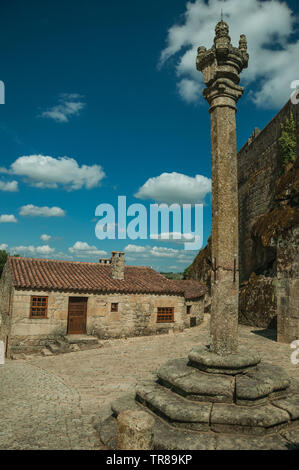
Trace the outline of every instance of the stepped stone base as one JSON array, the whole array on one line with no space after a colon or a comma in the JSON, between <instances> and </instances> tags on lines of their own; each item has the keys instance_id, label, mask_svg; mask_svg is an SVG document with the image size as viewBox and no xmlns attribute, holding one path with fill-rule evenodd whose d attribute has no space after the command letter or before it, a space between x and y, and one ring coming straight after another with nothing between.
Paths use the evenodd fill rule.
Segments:
<instances>
[{"instance_id":1,"label":"stepped stone base","mask_svg":"<svg viewBox=\"0 0 299 470\"><path fill-rule=\"evenodd\" d=\"M116 449L116 420L119 413L126 410L144 410L155 418L154 434L154 450L166 450L259 449L263 450L299 449L299 382L290 379L282 368L265 363L261 363L257 353L246 354L243 350L238 358L238 354L220 358L208 352L207 348L195 348L188 357L169 361L158 370L156 380L142 382L137 386L135 394L123 396L101 411L94 421L94 425L99 433L102 442L108 449ZM201 364L208 367L202 371Z\"/></svg>"}]
</instances>

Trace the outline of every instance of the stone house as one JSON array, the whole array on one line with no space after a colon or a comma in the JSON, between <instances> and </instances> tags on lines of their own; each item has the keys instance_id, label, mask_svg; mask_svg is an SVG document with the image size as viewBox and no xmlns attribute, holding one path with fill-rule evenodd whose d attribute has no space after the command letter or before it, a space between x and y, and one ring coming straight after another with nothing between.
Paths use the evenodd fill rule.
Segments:
<instances>
[{"instance_id":1,"label":"stone house","mask_svg":"<svg viewBox=\"0 0 299 470\"><path fill-rule=\"evenodd\" d=\"M112 258L101 260L97 263L63 261L15 257L9 257L3 271L0 283L0 339L6 343L7 356L14 352L27 352L38 351L58 338L68 335L93 335L99 338L113 338L168 333L170 329L178 331L201 322L203 318L205 287L195 281L181 281L177 282L170 280L148 267L125 266L124 253L112 251Z\"/></svg>"}]
</instances>

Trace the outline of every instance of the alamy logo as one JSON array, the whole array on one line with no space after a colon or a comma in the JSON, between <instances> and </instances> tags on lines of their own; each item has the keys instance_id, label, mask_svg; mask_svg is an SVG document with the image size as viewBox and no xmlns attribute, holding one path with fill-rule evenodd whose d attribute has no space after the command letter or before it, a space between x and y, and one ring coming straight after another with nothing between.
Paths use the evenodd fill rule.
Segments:
<instances>
[{"instance_id":1,"label":"alamy logo","mask_svg":"<svg viewBox=\"0 0 299 470\"><path fill-rule=\"evenodd\" d=\"M0 80L0 104L5 104L5 86L4 82Z\"/></svg>"},{"instance_id":2,"label":"alamy logo","mask_svg":"<svg viewBox=\"0 0 299 470\"><path fill-rule=\"evenodd\" d=\"M299 340L296 340L291 343L290 347L295 350L291 355L291 360L292 364L296 365L299 364Z\"/></svg>"},{"instance_id":3,"label":"alamy logo","mask_svg":"<svg viewBox=\"0 0 299 470\"><path fill-rule=\"evenodd\" d=\"M298 99L299 91L299 80L295 80L291 82L290 88L295 90L291 95L291 100L292 104L297 105L299 102L299 97Z\"/></svg>"},{"instance_id":4,"label":"alamy logo","mask_svg":"<svg viewBox=\"0 0 299 470\"><path fill-rule=\"evenodd\" d=\"M128 238L131 240L145 240L147 239L169 241L179 241L184 242L184 250L201 250L203 243L203 204L184 204L181 206L178 204L166 205L168 204L150 204L150 209L149 214L144 204L132 204L127 208L126 196L118 196L117 219L114 207L110 204L101 204L96 208L95 215L102 218L97 223L95 229L95 234L97 238L101 240L110 239L117 239L124 240ZM172 220L172 230L170 230L170 223ZM130 222L126 219L131 216Z\"/></svg>"}]
</instances>

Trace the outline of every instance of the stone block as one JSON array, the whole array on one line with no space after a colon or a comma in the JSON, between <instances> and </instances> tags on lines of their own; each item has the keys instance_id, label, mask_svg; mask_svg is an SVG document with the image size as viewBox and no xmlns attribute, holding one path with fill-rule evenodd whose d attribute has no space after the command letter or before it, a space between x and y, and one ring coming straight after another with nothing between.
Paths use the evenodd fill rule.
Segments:
<instances>
[{"instance_id":1,"label":"stone block","mask_svg":"<svg viewBox=\"0 0 299 470\"><path fill-rule=\"evenodd\" d=\"M214 404L213 407L211 417L211 429L216 432L249 434L262 435L268 432L273 432L279 429L282 425L286 425L289 420L289 414L285 411L278 408L270 404L253 407L240 406L236 405L218 404Z\"/></svg>"},{"instance_id":2,"label":"stone block","mask_svg":"<svg viewBox=\"0 0 299 470\"><path fill-rule=\"evenodd\" d=\"M292 420L299 420L299 394L290 397L284 398L286 399L277 400L273 401L272 404L288 412Z\"/></svg>"},{"instance_id":3,"label":"stone block","mask_svg":"<svg viewBox=\"0 0 299 470\"><path fill-rule=\"evenodd\" d=\"M129 410L133 411L137 411L141 409L140 407L134 399L134 393L132 394L124 395L119 398L115 400L111 403L110 407L113 413L117 416L124 411Z\"/></svg>"},{"instance_id":4,"label":"stone block","mask_svg":"<svg viewBox=\"0 0 299 470\"><path fill-rule=\"evenodd\" d=\"M117 450L153 450L154 432L155 419L147 413L141 410L127 410L122 412L118 415L117 422Z\"/></svg>"},{"instance_id":5,"label":"stone block","mask_svg":"<svg viewBox=\"0 0 299 470\"><path fill-rule=\"evenodd\" d=\"M41 350L41 352L43 356L52 356L53 354L49 349L45 348Z\"/></svg>"},{"instance_id":6,"label":"stone block","mask_svg":"<svg viewBox=\"0 0 299 470\"><path fill-rule=\"evenodd\" d=\"M239 348L238 353L223 356L210 351L209 347L200 346L193 349L189 354L189 359L192 366L206 372L222 374L235 375L239 373L242 373L251 367L255 367L260 361L260 355L255 351L249 351L245 348Z\"/></svg>"},{"instance_id":7,"label":"stone block","mask_svg":"<svg viewBox=\"0 0 299 470\"><path fill-rule=\"evenodd\" d=\"M233 402L234 392L234 378L230 376L211 374L205 373L188 366L188 359L178 359L176 360L168 361L165 365L160 368L157 373L160 383L169 388L174 392L180 394L188 399L198 401L221 402Z\"/></svg>"},{"instance_id":8,"label":"stone block","mask_svg":"<svg viewBox=\"0 0 299 470\"><path fill-rule=\"evenodd\" d=\"M290 380L284 370L280 367L265 363L262 363L257 366L255 370L248 370L246 374L236 376L236 403L238 404L255 405L263 402L269 398L267 397L273 397L279 392L286 391L290 384Z\"/></svg>"},{"instance_id":9,"label":"stone block","mask_svg":"<svg viewBox=\"0 0 299 470\"><path fill-rule=\"evenodd\" d=\"M287 442L283 439L278 436L265 436L261 439L260 437L243 436L239 436L235 435L234 436L221 434L222 435L216 435L216 450L276 450L287 450Z\"/></svg>"}]
</instances>

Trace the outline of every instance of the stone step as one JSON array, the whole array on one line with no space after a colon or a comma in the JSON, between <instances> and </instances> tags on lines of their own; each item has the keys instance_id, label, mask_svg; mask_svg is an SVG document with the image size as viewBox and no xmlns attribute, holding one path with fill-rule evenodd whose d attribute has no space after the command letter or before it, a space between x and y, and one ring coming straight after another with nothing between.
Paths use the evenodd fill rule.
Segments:
<instances>
[{"instance_id":1,"label":"stone step","mask_svg":"<svg viewBox=\"0 0 299 470\"><path fill-rule=\"evenodd\" d=\"M278 433L261 437L252 436L234 435L228 433L202 432L197 432L174 428L147 409L142 407L143 411L145 411L155 418L154 435L154 450L280 450L299 449L299 429L288 429ZM137 403L131 395L125 395L108 406L102 409L94 421L94 427L97 431L103 444L110 450L116 450L116 427L117 423L116 418L119 412L129 409L140 409L141 405Z\"/></svg>"},{"instance_id":2,"label":"stone step","mask_svg":"<svg viewBox=\"0 0 299 470\"><path fill-rule=\"evenodd\" d=\"M267 404L253 407L224 404L214 404L211 415L211 429L216 432L257 435L262 435L275 432L290 423L290 416L288 412L271 404Z\"/></svg>"},{"instance_id":3,"label":"stone step","mask_svg":"<svg viewBox=\"0 0 299 470\"><path fill-rule=\"evenodd\" d=\"M199 370L189 365L188 359L182 358L169 361L160 368L157 373L159 383L173 392L193 401L206 401L218 403L231 403L235 402L241 405L254 405L266 403L269 399L286 397L290 383L290 379L284 370L280 367L265 363L259 365L255 368L234 376L223 374L207 373Z\"/></svg>"},{"instance_id":4,"label":"stone step","mask_svg":"<svg viewBox=\"0 0 299 470\"><path fill-rule=\"evenodd\" d=\"M51 356L54 354L47 348L43 348L41 352L43 356Z\"/></svg>"},{"instance_id":5,"label":"stone step","mask_svg":"<svg viewBox=\"0 0 299 470\"><path fill-rule=\"evenodd\" d=\"M234 399L235 383L234 377L225 375L209 374L198 370L198 369L188 366L188 358L182 358L180 359L170 360L159 369L157 373L160 384L171 389L171 391L191 400L198 401L219 402L232 403Z\"/></svg>"},{"instance_id":6,"label":"stone step","mask_svg":"<svg viewBox=\"0 0 299 470\"><path fill-rule=\"evenodd\" d=\"M68 347L68 343L65 342L64 338L62 339L58 339L57 338L56 343L63 351L63 349L67 349Z\"/></svg>"},{"instance_id":7,"label":"stone step","mask_svg":"<svg viewBox=\"0 0 299 470\"><path fill-rule=\"evenodd\" d=\"M205 346L197 346L191 350L188 356L191 365L196 368L205 372L219 374L236 375L255 368L261 361L259 354L255 351L249 351L245 347L240 347L237 353L226 355L225 356L219 355L211 351L209 347Z\"/></svg>"},{"instance_id":8,"label":"stone step","mask_svg":"<svg viewBox=\"0 0 299 470\"><path fill-rule=\"evenodd\" d=\"M278 366L266 363L257 365L256 370L248 371L245 374L236 376L236 403L238 404L255 405L270 398L278 397L287 394L290 384L290 380L284 369Z\"/></svg>"},{"instance_id":9,"label":"stone step","mask_svg":"<svg viewBox=\"0 0 299 470\"><path fill-rule=\"evenodd\" d=\"M61 352L61 347L58 345L54 343L49 343L47 346L48 349L54 354L62 353Z\"/></svg>"},{"instance_id":10,"label":"stone step","mask_svg":"<svg viewBox=\"0 0 299 470\"><path fill-rule=\"evenodd\" d=\"M154 382L147 382L137 386L136 391L136 400L140 402L156 413L157 415L162 417L172 424L172 426L176 426L190 429L206 431L209 430L209 424L212 405L211 403L202 403L189 401Z\"/></svg>"},{"instance_id":11,"label":"stone step","mask_svg":"<svg viewBox=\"0 0 299 470\"><path fill-rule=\"evenodd\" d=\"M67 344L72 345L77 345L81 348L88 349L86 348L93 347L99 347L100 345L98 338L90 335L65 335L64 338Z\"/></svg>"},{"instance_id":12,"label":"stone step","mask_svg":"<svg viewBox=\"0 0 299 470\"><path fill-rule=\"evenodd\" d=\"M213 403L188 400L151 380L136 387L136 400L164 419L173 426L188 429L200 431L209 431L257 435L262 435L273 432L290 423L292 418L289 411L292 407L294 411L294 416L297 411L296 397L289 397L289 402L284 404L285 408L276 406L270 402L253 407L251 406L242 406L232 403ZM285 407L289 406L289 410Z\"/></svg>"},{"instance_id":13,"label":"stone step","mask_svg":"<svg viewBox=\"0 0 299 470\"><path fill-rule=\"evenodd\" d=\"M299 394L295 394L284 399L279 399L272 402L274 406L275 406L282 409L283 410L287 411L290 416L292 421L299 420Z\"/></svg>"}]
</instances>

